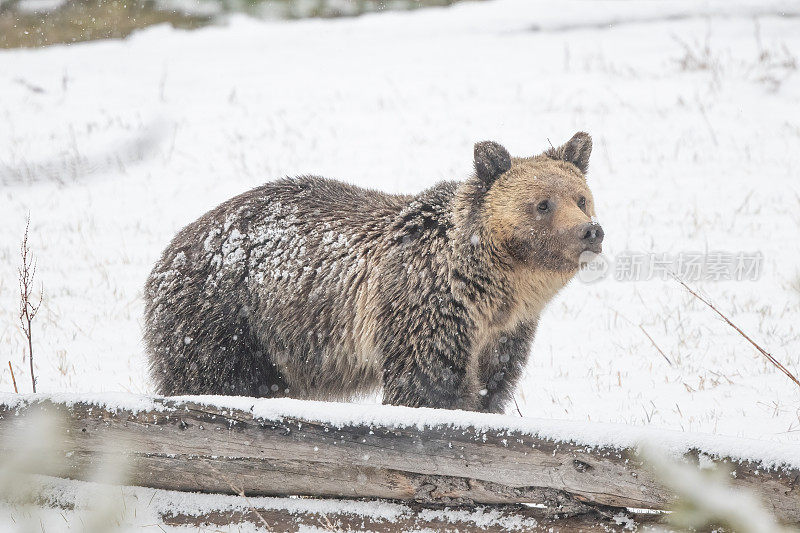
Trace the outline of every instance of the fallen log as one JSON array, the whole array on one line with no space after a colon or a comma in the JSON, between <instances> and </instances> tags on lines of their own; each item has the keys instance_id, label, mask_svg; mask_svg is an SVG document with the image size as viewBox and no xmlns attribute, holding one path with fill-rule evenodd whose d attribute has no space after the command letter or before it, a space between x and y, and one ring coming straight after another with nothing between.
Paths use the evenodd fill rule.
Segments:
<instances>
[{"instance_id":1,"label":"fallen log","mask_svg":"<svg viewBox=\"0 0 800 533\"><path fill-rule=\"evenodd\" d=\"M451 411L295 401L213 397L173 398L8 395L0 400L0 444L4 455L28 451L32 444L16 438L43 412L50 413L61 438L53 439L59 458L57 462L39 461L33 467L38 473L89 480L98 466L113 458L123 456L128 464L127 483L152 488L261 495L305 495L321 497L381 498L447 505L537 503L574 513L582 510L579 501L601 506L668 509L675 497L664 489L635 452L638 441L656 441L673 453L703 467L715 464L730 471L732 485L750 490L779 520L800 524L800 447L754 441L613 426L547 421Z\"/></svg>"}]
</instances>

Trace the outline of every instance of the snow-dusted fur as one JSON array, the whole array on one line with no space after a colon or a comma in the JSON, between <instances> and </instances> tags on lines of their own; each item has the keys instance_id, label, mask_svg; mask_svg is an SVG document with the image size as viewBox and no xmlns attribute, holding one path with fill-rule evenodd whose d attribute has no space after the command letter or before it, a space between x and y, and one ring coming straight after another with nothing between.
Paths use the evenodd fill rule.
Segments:
<instances>
[{"instance_id":1,"label":"snow-dusted fur","mask_svg":"<svg viewBox=\"0 0 800 533\"><path fill-rule=\"evenodd\" d=\"M563 146L536 157L512 159L502 146L488 141L475 146L475 175L464 182L443 182L415 196L391 195L317 177L301 177L268 183L225 202L179 232L152 271L146 285L145 337L154 379L160 394L216 394L331 399L344 399L382 389L385 403L478 410L502 411L523 369L542 309L576 271L578 254L585 249L599 250L602 233L595 239L594 206L584 176L591 147L589 135L580 132ZM546 199L550 210L539 208Z\"/></svg>"}]
</instances>

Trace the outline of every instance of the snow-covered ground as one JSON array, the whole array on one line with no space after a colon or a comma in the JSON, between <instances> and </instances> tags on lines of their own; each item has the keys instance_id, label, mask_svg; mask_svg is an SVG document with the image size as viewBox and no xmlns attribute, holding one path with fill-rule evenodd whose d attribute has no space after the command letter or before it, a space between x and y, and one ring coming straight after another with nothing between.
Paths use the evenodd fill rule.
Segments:
<instances>
[{"instance_id":1,"label":"snow-covered ground","mask_svg":"<svg viewBox=\"0 0 800 533\"><path fill-rule=\"evenodd\" d=\"M610 422L792 442L800 442L800 390L734 331L672 280L616 281L624 252L668 254L670 258L697 252L760 253L764 261L757 281L690 281L793 373L800 374L800 182L800 98L798 5L790 2L579 2L502 0L406 13L390 13L350 19L270 23L235 17L226 26L186 32L156 26L126 40L0 52L0 350L12 362L20 389L30 391L17 313L18 250L28 211L31 217L31 241L45 295L34 329L36 368L41 391L150 391L140 337L143 282L157 256L178 229L228 197L280 176L312 173L395 192L417 192L442 179L464 178L471 170L472 143L486 138L504 143L514 155L533 154L569 138L577 129L591 132L596 142L589 177L606 235L605 251L613 266L607 278L593 283L573 282L546 311L517 400L524 416ZM6 361L2 361L0 391L13 391Z\"/></svg>"}]
</instances>

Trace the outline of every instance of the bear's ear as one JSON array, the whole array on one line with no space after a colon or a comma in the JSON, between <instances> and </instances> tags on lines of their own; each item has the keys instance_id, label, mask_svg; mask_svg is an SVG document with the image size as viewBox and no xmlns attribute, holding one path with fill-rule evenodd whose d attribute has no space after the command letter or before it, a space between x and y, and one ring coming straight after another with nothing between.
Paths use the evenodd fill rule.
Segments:
<instances>
[{"instance_id":1,"label":"bear's ear","mask_svg":"<svg viewBox=\"0 0 800 533\"><path fill-rule=\"evenodd\" d=\"M500 144L490 141L483 141L475 144L474 149L474 162L476 173L479 179L487 185L491 185L501 174L507 171L511 168L511 158L507 150Z\"/></svg>"},{"instance_id":2,"label":"bear's ear","mask_svg":"<svg viewBox=\"0 0 800 533\"><path fill-rule=\"evenodd\" d=\"M588 164L592 149L592 140L590 135L585 132L578 132L565 144L557 148L551 148L546 151L545 155L553 159L566 161L574 164L584 175L588 169Z\"/></svg>"}]
</instances>

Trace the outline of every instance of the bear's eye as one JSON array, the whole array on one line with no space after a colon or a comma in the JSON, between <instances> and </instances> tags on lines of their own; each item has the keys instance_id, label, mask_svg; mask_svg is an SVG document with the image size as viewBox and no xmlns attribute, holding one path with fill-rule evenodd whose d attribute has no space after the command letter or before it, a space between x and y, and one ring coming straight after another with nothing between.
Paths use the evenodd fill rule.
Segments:
<instances>
[{"instance_id":1,"label":"bear's eye","mask_svg":"<svg viewBox=\"0 0 800 533\"><path fill-rule=\"evenodd\" d=\"M578 206L582 209L584 209L586 205L586 201L585 197L580 197L580 199L578 201Z\"/></svg>"},{"instance_id":2,"label":"bear's eye","mask_svg":"<svg viewBox=\"0 0 800 533\"><path fill-rule=\"evenodd\" d=\"M538 204L537 209L541 212L546 212L550 209L550 204L548 200L544 200Z\"/></svg>"}]
</instances>

